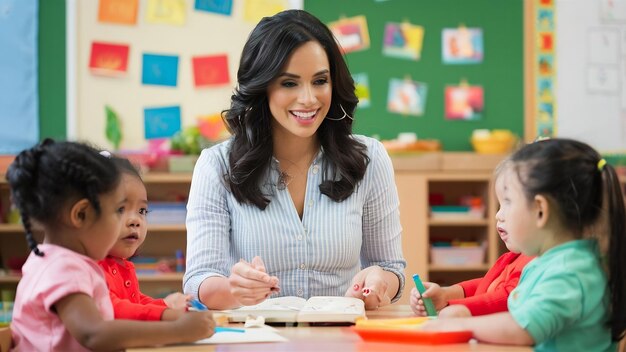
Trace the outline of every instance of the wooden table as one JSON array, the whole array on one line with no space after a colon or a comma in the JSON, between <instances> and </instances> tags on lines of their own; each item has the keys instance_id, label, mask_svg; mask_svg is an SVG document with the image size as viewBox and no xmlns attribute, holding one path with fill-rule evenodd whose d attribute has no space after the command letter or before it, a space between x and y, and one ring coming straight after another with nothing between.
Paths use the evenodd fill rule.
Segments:
<instances>
[{"instance_id":1,"label":"wooden table","mask_svg":"<svg viewBox=\"0 0 626 352\"><path fill-rule=\"evenodd\" d=\"M453 352L470 351L474 352L489 351L498 352L517 351L533 351L530 347L505 346L474 343L447 345L424 345L397 343L381 343L365 342L347 327L278 327L279 334L287 338L288 342L253 343L241 344L201 345L189 345L167 346L156 348L146 348L130 349L126 351L146 352L153 351L217 351L221 352L240 351L288 351L351 352L355 351L362 352L404 352L420 350L425 351L449 351ZM391 305L375 311L367 311L368 319L398 318L413 316L408 305Z\"/></svg>"}]
</instances>

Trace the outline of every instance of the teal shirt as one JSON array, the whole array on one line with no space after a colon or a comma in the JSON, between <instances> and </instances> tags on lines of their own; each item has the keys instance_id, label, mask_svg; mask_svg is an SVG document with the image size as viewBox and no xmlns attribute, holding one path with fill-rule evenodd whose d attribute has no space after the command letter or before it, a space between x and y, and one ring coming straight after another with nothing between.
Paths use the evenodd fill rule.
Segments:
<instances>
[{"instance_id":1,"label":"teal shirt","mask_svg":"<svg viewBox=\"0 0 626 352\"><path fill-rule=\"evenodd\" d=\"M568 242L550 249L530 263L524 268L518 287L512 291L508 299L509 312L517 323L531 335L535 342L535 351L616 351L617 345L612 342L610 329L608 325L608 299L609 292L606 275L602 268L596 240L578 240Z\"/></svg>"}]
</instances>

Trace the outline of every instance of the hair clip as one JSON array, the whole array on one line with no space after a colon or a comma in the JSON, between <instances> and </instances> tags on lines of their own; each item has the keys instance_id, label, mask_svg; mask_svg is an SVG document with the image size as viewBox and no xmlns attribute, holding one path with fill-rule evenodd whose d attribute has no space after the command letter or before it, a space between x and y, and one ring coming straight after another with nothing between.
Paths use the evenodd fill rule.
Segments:
<instances>
[{"instance_id":1,"label":"hair clip","mask_svg":"<svg viewBox=\"0 0 626 352\"><path fill-rule=\"evenodd\" d=\"M537 137L534 141L534 142L538 142L546 140L550 140L551 139L550 136L537 136Z\"/></svg>"},{"instance_id":2,"label":"hair clip","mask_svg":"<svg viewBox=\"0 0 626 352\"><path fill-rule=\"evenodd\" d=\"M598 161L597 166L598 171L602 172L607 162L605 162L607 161L603 158Z\"/></svg>"},{"instance_id":3,"label":"hair clip","mask_svg":"<svg viewBox=\"0 0 626 352\"><path fill-rule=\"evenodd\" d=\"M109 151L105 150L103 150L99 152L99 154L107 158L111 158L112 156L112 155Z\"/></svg>"}]
</instances>

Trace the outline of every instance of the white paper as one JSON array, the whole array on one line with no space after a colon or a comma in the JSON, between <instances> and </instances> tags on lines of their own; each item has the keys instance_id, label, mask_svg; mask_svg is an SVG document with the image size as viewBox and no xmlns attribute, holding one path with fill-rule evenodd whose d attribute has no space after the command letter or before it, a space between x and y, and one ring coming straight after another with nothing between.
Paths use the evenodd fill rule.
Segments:
<instances>
[{"instance_id":1,"label":"white paper","mask_svg":"<svg viewBox=\"0 0 626 352\"><path fill-rule=\"evenodd\" d=\"M222 332L216 333L209 338L196 341L195 344L224 344L241 343L264 342L284 342L288 341L286 338L278 334L274 328L267 326L260 328L254 328L242 329L246 332Z\"/></svg>"}]
</instances>

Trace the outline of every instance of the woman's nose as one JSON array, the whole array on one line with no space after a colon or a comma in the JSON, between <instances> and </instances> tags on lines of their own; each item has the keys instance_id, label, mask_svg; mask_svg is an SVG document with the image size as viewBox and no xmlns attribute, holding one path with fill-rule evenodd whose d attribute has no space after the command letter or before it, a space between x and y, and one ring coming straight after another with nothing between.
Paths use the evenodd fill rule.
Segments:
<instances>
[{"instance_id":1,"label":"woman's nose","mask_svg":"<svg viewBox=\"0 0 626 352\"><path fill-rule=\"evenodd\" d=\"M311 86L305 85L301 90L298 98L300 103L307 106L312 104L316 102L317 98L316 97L315 92Z\"/></svg>"}]
</instances>

